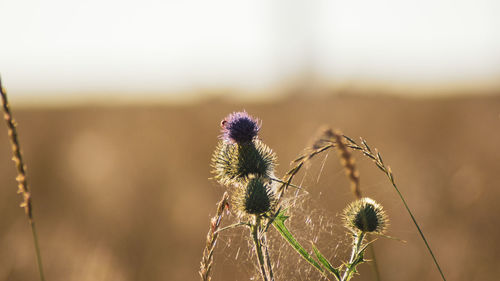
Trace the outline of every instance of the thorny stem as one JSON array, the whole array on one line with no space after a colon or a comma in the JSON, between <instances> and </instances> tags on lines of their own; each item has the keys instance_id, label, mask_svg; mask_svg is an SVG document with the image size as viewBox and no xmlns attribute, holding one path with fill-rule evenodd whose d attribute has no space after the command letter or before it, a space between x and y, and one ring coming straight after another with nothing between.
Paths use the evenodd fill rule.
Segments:
<instances>
[{"instance_id":1,"label":"thorny stem","mask_svg":"<svg viewBox=\"0 0 500 281\"><path fill-rule=\"evenodd\" d=\"M350 259L348 264L341 279L341 281L345 281L350 280L351 276L351 274L354 270L353 265L354 262L360 253L359 253L365 234L364 232L360 232L359 234L355 233L354 236L353 246Z\"/></svg>"},{"instance_id":2,"label":"thorny stem","mask_svg":"<svg viewBox=\"0 0 500 281\"><path fill-rule=\"evenodd\" d=\"M23 160L16 127L16 124L13 118L8 101L6 92L3 88L1 78L0 79L0 93L2 101L4 114L4 118L7 122L9 139L11 143L14 156L12 158L16 165L17 174L16 180L18 183L18 193L23 194L23 202L21 205L25 210L32 232L36 257L37 266L38 266L39 277L41 281L45 281L42 262L41 253L39 246L38 239L33 216L31 193L28 186L26 176L26 168Z\"/></svg>"},{"instance_id":3,"label":"thorny stem","mask_svg":"<svg viewBox=\"0 0 500 281\"><path fill-rule=\"evenodd\" d=\"M272 267L270 256L268 249L267 236L265 232L264 232L262 237L262 241L264 246L265 252L265 257L268 269L269 275L271 281L274 281L274 279Z\"/></svg>"},{"instance_id":4,"label":"thorny stem","mask_svg":"<svg viewBox=\"0 0 500 281\"><path fill-rule=\"evenodd\" d=\"M255 245L255 249L257 256L263 281L268 281L266 270L265 271L264 256L262 250L262 245L259 237L260 223L260 218L257 214L255 217L254 225L253 223L250 228L251 230L251 235L253 239Z\"/></svg>"}]
</instances>

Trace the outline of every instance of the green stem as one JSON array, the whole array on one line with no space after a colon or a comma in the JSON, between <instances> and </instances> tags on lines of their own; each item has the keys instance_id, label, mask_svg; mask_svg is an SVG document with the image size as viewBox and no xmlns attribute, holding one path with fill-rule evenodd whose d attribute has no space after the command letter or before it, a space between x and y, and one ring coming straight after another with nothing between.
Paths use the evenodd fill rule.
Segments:
<instances>
[{"instance_id":1,"label":"green stem","mask_svg":"<svg viewBox=\"0 0 500 281\"><path fill-rule=\"evenodd\" d=\"M352 267L355 260L359 254L359 250L361 247L365 234L364 232L360 232L359 234L354 234L354 239L352 251L348 266L347 266L341 279L341 281L346 281L350 280L351 276L351 274L354 268Z\"/></svg>"},{"instance_id":2,"label":"green stem","mask_svg":"<svg viewBox=\"0 0 500 281\"><path fill-rule=\"evenodd\" d=\"M31 228L33 237L35 250L36 254L36 258L38 267L39 275L41 281L45 281L45 280L42 263L41 252L39 247L38 238L36 230L34 221L31 220L30 223Z\"/></svg>"},{"instance_id":3,"label":"green stem","mask_svg":"<svg viewBox=\"0 0 500 281\"><path fill-rule=\"evenodd\" d=\"M253 225L251 227L251 234L255 245L255 249L257 256L260 268L261 274L263 281L268 281L267 274L265 269L264 260L264 256L262 250L262 245L258 236L260 227L260 218L259 216L255 216L255 221Z\"/></svg>"}]
</instances>

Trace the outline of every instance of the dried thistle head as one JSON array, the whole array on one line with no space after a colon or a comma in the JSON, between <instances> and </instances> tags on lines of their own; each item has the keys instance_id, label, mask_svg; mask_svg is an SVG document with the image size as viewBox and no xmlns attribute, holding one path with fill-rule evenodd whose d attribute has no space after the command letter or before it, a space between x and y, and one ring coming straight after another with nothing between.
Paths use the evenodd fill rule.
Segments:
<instances>
[{"instance_id":1,"label":"dried thistle head","mask_svg":"<svg viewBox=\"0 0 500 281\"><path fill-rule=\"evenodd\" d=\"M245 110L241 112L235 112L230 114L221 122L222 132L221 139L227 142L236 143L246 143L250 142L256 138L261 126L260 124L260 120L249 115Z\"/></svg>"},{"instance_id":2,"label":"dried thistle head","mask_svg":"<svg viewBox=\"0 0 500 281\"><path fill-rule=\"evenodd\" d=\"M220 141L213 154L212 161L213 173L215 174L215 178L223 185L229 185L243 181L247 179L251 175L270 177L274 174L274 168L277 159L275 154L269 147L259 140L256 139L251 142L243 143L231 143L223 141Z\"/></svg>"},{"instance_id":3,"label":"dried thistle head","mask_svg":"<svg viewBox=\"0 0 500 281\"><path fill-rule=\"evenodd\" d=\"M351 203L344 209L343 213L345 226L352 231L355 232L361 231L362 232L366 232L383 233L386 229L388 222L388 218L382 206L376 202L372 199L365 197Z\"/></svg>"},{"instance_id":4,"label":"dried thistle head","mask_svg":"<svg viewBox=\"0 0 500 281\"><path fill-rule=\"evenodd\" d=\"M240 216L251 215L262 215L272 210L276 203L276 197L272 185L272 181L267 178L256 176L250 176L245 182L238 185L237 186L233 195L233 206Z\"/></svg>"}]
</instances>

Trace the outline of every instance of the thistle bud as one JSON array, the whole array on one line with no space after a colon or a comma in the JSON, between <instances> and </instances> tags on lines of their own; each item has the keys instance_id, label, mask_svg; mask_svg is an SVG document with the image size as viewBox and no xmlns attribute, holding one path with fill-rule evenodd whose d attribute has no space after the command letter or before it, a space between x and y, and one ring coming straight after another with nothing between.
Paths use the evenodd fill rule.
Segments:
<instances>
[{"instance_id":1,"label":"thistle bud","mask_svg":"<svg viewBox=\"0 0 500 281\"><path fill-rule=\"evenodd\" d=\"M250 116L247 112L244 111L240 112L235 112L227 116L221 123L222 130L222 134L221 138L225 141L228 142L241 144L250 142L256 138L258 133L260 129L260 122L258 119Z\"/></svg>"},{"instance_id":2,"label":"thistle bud","mask_svg":"<svg viewBox=\"0 0 500 281\"><path fill-rule=\"evenodd\" d=\"M233 196L233 205L240 214L241 216L246 215L260 215L271 211L277 201L272 186L272 181L262 177L255 177L251 176L245 183L238 185Z\"/></svg>"},{"instance_id":3,"label":"thistle bud","mask_svg":"<svg viewBox=\"0 0 500 281\"><path fill-rule=\"evenodd\" d=\"M219 142L212 158L213 173L215 174L215 178L223 185L228 185L244 181L251 175L266 177L271 177L274 172L274 168L276 161L276 155L269 147L256 138L254 141L243 143L231 143L223 141Z\"/></svg>"},{"instance_id":4,"label":"thistle bud","mask_svg":"<svg viewBox=\"0 0 500 281\"><path fill-rule=\"evenodd\" d=\"M349 204L344 210L343 214L344 218L345 226L354 232L360 231L363 232L369 232L382 233L386 230L388 219L386 214L381 205L377 203L373 200L365 197Z\"/></svg>"}]
</instances>

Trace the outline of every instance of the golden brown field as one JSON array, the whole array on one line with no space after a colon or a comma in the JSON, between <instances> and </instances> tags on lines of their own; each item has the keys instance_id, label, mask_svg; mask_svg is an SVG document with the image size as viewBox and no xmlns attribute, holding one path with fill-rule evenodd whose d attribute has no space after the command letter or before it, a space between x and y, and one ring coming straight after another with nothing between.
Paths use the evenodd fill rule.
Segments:
<instances>
[{"instance_id":1,"label":"golden brown field","mask_svg":"<svg viewBox=\"0 0 500 281\"><path fill-rule=\"evenodd\" d=\"M191 105L140 107L94 107L21 109L11 103L26 161L47 281L164 280L178 281L199 280L198 270L210 218L215 212L215 205L225 189L210 178L210 159L218 137L220 120L230 112L244 109L263 120L261 136L279 157L278 176L288 169L288 163L301 153L321 125L329 125L352 137L363 136L382 153L384 159L392 168L399 186L429 241L448 280L496 280L500 274L500 205L497 201L500 194L500 96L430 99L408 99L379 96L296 97L270 103L242 104L219 100L210 100ZM383 204L391 219L388 235L408 241L404 243L381 237L375 244L382 280L440 280L439 274L395 192L381 173L368 161L355 154L361 175L361 187L364 193ZM18 281L38 280L31 234L16 192L15 172L5 126L2 121L0 134L0 280ZM352 197L341 166L332 150L322 171L323 156L296 180L297 185L303 179L317 208L323 210L321 218L335 223L331 244L326 235L321 235L321 250L330 257L344 258L344 252L335 249L337 243L346 243L338 215ZM237 230L222 234L216 253L213 276L215 281L250 280L255 274L253 258L248 260L248 243L239 241ZM307 267L291 249L283 247L273 255L283 254L280 280L307 280L308 272L300 267ZM373 280L369 265L361 265L361 275L354 280ZM301 235L308 238L307 227L302 224Z\"/></svg>"}]
</instances>

